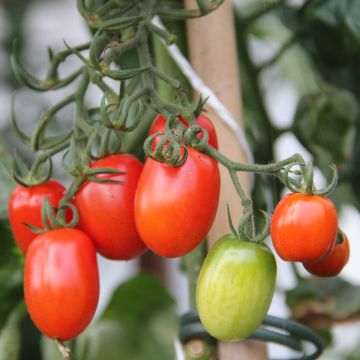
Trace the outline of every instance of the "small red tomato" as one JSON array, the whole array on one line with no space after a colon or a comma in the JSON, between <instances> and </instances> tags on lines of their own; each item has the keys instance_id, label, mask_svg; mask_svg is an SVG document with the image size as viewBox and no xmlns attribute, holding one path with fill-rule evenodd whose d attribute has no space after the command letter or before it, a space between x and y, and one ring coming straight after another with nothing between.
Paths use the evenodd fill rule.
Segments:
<instances>
[{"instance_id":1,"label":"small red tomato","mask_svg":"<svg viewBox=\"0 0 360 360\"><path fill-rule=\"evenodd\" d=\"M90 238L80 230L63 228L46 232L36 237L30 245L28 249L25 262L24 285L25 301L31 318L40 331L50 338L64 341L72 339L81 333L91 321L96 310L99 296L99 276L95 248Z\"/></svg>"},{"instance_id":2,"label":"small red tomato","mask_svg":"<svg viewBox=\"0 0 360 360\"><path fill-rule=\"evenodd\" d=\"M119 181L118 183L100 183L87 181L75 195L74 201L79 213L79 222L78 227L89 235L94 242L97 250L100 254L110 259L123 260L130 259L144 252L146 248L145 244L141 240L139 235L136 229L134 217L134 198L137 185L143 166L140 161L133 156L128 154L117 154L95 161L91 164L91 168L109 168L124 172L123 174L106 174L98 175L99 178L104 178Z\"/></svg>"},{"instance_id":3,"label":"small red tomato","mask_svg":"<svg viewBox=\"0 0 360 360\"><path fill-rule=\"evenodd\" d=\"M51 179L46 183L30 187L26 187L19 185L15 187L10 196L8 204L9 220L14 237L18 245L25 254L30 243L38 234L32 232L25 224L29 224L39 228L43 228L43 225L41 217L41 208L43 200L47 198L51 206L56 208L64 195L65 189L60 183L53 179Z\"/></svg>"},{"instance_id":4,"label":"small red tomato","mask_svg":"<svg viewBox=\"0 0 360 360\"><path fill-rule=\"evenodd\" d=\"M350 254L350 248L349 241L345 233L342 232L343 236L343 243L337 244L334 250L327 257L322 260L318 262L312 263L303 263L303 265L307 271L314 275L322 277L329 277L338 275L348 262Z\"/></svg>"},{"instance_id":5,"label":"small red tomato","mask_svg":"<svg viewBox=\"0 0 360 360\"><path fill-rule=\"evenodd\" d=\"M271 228L271 235L274 246L278 254L283 260L304 262L320 260L329 254L335 246L338 223L337 215L335 207L331 201L325 196L310 195L299 193L292 193L283 198L276 207L273 214Z\"/></svg>"},{"instance_id":6,"label":"small red tomato","mask_svg":"<svg viewBox=\"0 0 360 360\"><path fill-rule=\"evenodd\" d=\"M135 214L136 226L143 241L158 255L171 258L181 256L191 251L205 238L214 220L218 206L220 187L220 175L216 160L189 147L187 161L180 166L175 168L148 158L140 178L135 198Z\"/></svg>"},{"instance_id":7,"label":"small red tomato","mask_svg":"<svg viewBox=\"0 0 360 360\"><path fill-rule=\"evenodd\" d=\"M211 121L206 115L202 113L195 121L195 124L199 126L207 131L209 136L209 141L208 139L209 144L216 149L218 149L218 143L216 131L214 126ZM155 119L150 128L148 135L152 135L159 132L164 134L167 120L161 113ZM187 121L181 117L178 117L178 119L181 123L187 127L190 127ZM202 135L199 135L199 138L202 138Z\"/></svg>"}]
</instances>

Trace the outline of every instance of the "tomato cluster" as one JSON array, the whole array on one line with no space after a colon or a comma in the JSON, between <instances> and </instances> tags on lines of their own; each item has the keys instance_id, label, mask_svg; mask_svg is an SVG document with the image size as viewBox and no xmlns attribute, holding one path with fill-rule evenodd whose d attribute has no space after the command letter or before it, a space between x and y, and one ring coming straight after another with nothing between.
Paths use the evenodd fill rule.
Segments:
<instances>
[{"instance_id":1,"label":"tomato cluster","mask_svg":"<svg viewBox=\"0 0 360 360\"><path fill-rule=\"evenodd\" d=\"M147 158L144 166L140 161L130 154L114 154L90 163L90 169L112 169L118 172L97 174L97 181L85 180L70 201L77 209L79 220L75 228L57 228L53 230L44 229L41 210L45 198L56 213L65 194L65 188L54 178L43 184L30 187L16 186L9 200L9 217L15 240L25 255L24 293L29 314L38 328L48 337L63 341L74 338L89 324L95 312L99 296L99 278L96 253L113 260L128 260L140 255L149 248L159 255L167 257L178 257L190 252L205 238L213 222L218 206L220 186L220 177L217 161L189 146L187 160L178 168ZM205 115L201 115L195 122L209 132L209 143L217 148L217 140L214 127ZM166 119L160 115L154 121L149 136L154 132L165 133ZM31 231L28 225L43 230L40 236ZM184 127L190 126L182 117L177 121ZM66 221L69 214L65 213Z\"/></svg>"},{"instance_id":2,"label":"tomato cluster","mask_svg":"<svg viewBox=\"0 0 360 360\"><path fill-rule=\"evenodd\" d=\"M333 276L338 275L348 261L350 252L349 242L345 234L340 229L338 232L338 220L335 207L329 198L325 196L320 196L311 194L291 193L285 197L279 202L274 211L271 227L271 234L274 247L281 258L286 261L302 262L306 270L314 275L321 276ZM338 242L339 237L342 241Z\"/></svg>"}]
</instances>

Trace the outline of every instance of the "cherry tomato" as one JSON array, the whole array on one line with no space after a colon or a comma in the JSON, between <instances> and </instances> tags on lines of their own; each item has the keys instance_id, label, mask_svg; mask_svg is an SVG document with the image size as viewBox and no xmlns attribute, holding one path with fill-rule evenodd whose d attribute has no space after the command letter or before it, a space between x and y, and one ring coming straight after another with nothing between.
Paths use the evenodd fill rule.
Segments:
<instances>
[{"instance_id":1,"label":"cherry tomato","mask_svg":"<svg viewBox=\"0 0 360 360\"><path fill-rule=\"evenodd\" d=\"M119 181L118 183L100 183L88 181L84 184L76 194L74 202L79 212L79 222L78 227L88 234L92 239L98 252L102 255L110 259L124 260L133 258L145 251L146 247L140 238L136 229L134 217L134 198L137 185L143 166L140 161L133 156L128 154L117 154L95 161L91 164L91 168L110 168L124 172L124 174L100 175L98 177Z\"/></svg>"},{"instance_id":2,"label":"cherry tomato","mask_svg":"<svg viewBox=\"0 0 360 360\"><path fill-rule=\"evenodd\" d=\"M334 250L327 257L322 260L318 262L312 263L303 263L303 265L307 271L314 275L322 277L329 277L338 275L348 262L350 254L350 247L348 238L345 233L342 232L343 236L343 243L337 244Z\"/></svg>"},{"instance_id":3,"label":"cherry tomato","mask_svg":"<svg viewBox=\"0 0 360 360\"><path fill-rule=\"evenodd\" d=\"M232 235L226 235L217 241L208 254L203 264L197 281L196 296L197 309L202 323L208 332L217 339L227 341L241 340L249 336L260 325L270 306L275 288L276 276L276 262L272 253L266 245L237 239Z\"/></svg>"},{"instance_id":4,"label":"cherry tomato","mask_svg":"<svg viewBox=\"0 0 360 360\"><path fill-rule=\"evenodd\" d=\"M153 160L148 157L139 181L135 199L135 219L138 231L143 241L158 255L171 258L181 256L191 251L205 238L214 220L218 206L220 186L220 177L217 162L210 157L189 147L187 161L177 168Z\"/></svg>"},{"instance_id":5,"label":"cherry tomato","mask_svg":"<svg viewBox=\"0 0 360 360\"><path fill-rule=\"evenodd\" d=\"M25 224L29 224L39 228L43 228L43 225L41 217L41 208L43 200L47 198L51 206L56 208L64 195L65 189L60 183L53 179L51 179L46 183L31 187L26 187L19 185L17 185L10 195L8 206L9 218L12 231L16 242L23 252L25 254L30 243L38 234L32 232Z\"/></svg>"},{"instance_id":6,"label":"cherry tomato","mask_svg":"<svg viewBox=\"0 0 360 360\"><path fill-rule=\"evenodd\" d=\"M63 341L69 340L77 336L85 329L92 319L97 306L99 295L99 276L95 248L90 238L80 230L63 228L47 232L37 236L29 246L25 262L24 285L25 302L32 320L42 333L51 338Z\"/></svg>"},{"instance_id":7,"label":"cherry tomato","mask_svg":"<svg viewBox=\"0 0 360 360\"><path fill-rule=\"evenodd\" d=\"M328 197L322 196L310 195L299 193L292 193L283 198L278 204L274 210L271 227L271 234L273 243L277 252L282 259L288 261L297 261L304 262L320 260L328 255L335 247L338 223L337 215L335 207Z\"/></svg>"},{"instance_id":8,"label":"cherry tomato","mask_svg":"<svg viewBox=\"0 0 360 360\"><path fill-rule=\"evenodd\" d=\"M195 124L199 126L207 131L209 136L209 141L208 139L209 144L216 149L218 149L218 143L216 131L214 126L211 121L206 115L202 113L195 121ZM167 120L162 114L159 114L155 119L149 130L149 136L159 132L164 134ZM187 127L190 125L182 117L178 117L178 119L181 123ZM202 135L199 135L199 138L202 138Z\"/></svg>"}]
</instances>

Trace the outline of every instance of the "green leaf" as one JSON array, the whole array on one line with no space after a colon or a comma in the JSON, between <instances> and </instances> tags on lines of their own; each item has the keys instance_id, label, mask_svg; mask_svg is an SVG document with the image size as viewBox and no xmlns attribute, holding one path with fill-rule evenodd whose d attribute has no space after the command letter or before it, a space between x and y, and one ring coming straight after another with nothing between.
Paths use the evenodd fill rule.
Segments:
<instances>
[{"instance_id":1,"label":"green leaf","mask_svg":"<svg viewBox=\"0 0 360 360\"><path fill-rule=\"evenodd\" d=\"M338 277L328 278L323 278L311 277L309 278L300 280L295 288L286 292L286 302L292 311L292 314L295 319L322 330L327 329L336 322L342 322L358 318L360 313L360 287L352 284Z\"/></svg>"},{"instance_id":2,"label":"green leaf","mask_svg":"<svg viewBox=\"0 0 360 360\"><path fill-rule=\"evenodd\" d=\"M174 301L163 286L152 276L146 273L141 273L138 275L120 285L113 295L111 300L102 317L105 319L115 319L127 325L135 324L146 320L150 318L154 312L174 306Z\"/></svg>"},{"instance_id":3,"label":"green leaf","mask_svg":"<svg viewBox=\"0 0 360 360\"><path fill-rule=\"evenodd\" d=\"M20 352L20 345L21 341L20 330L20 322L23 316L24 312L24 306L22 305L14 309L5 324L0 333L0 360L17 360Z\"/></svg>"},{"instance_id":4,"label":"green leaf","mask_svg":"<svg viewBox=\"0 0 360 360\"><path fill-rule=\"evenodd\" d=\"M295 134L298 139L314 156L316 163L326 175L330 173L329 165L333 163L340 165L346 162L350 156L353 148L355 133L355 126L359 111L356 99L353 94L347 91L332 88L325 93L321 93L303 96L298 105L293 124L293 129Z\"/></svg>"},{"instance_id":5,"label":"green leaf","mask_svg":"<svg viewBox=\"0 0 360 360\"><path fill-rule=\"evenodd\" d=\"M163 286L149 274L141 273L118 287L102 317L88 328L78 339L75 346L75 354L76 360L113 360L117 359L136 360L166 360L175 359L174 342L178 329L178 320L173 308L174 301Z\"/></svg>"},{"instance_id":6,"label":"green leaf","mask_svg":"<svg viewBox=\"0 0 360 360\"><path fill-rule=\"evenodd\" d=\"M8 199L11 192L15 185L15 183L9 174L9 170L12 166L12 160L8 153L7 154L4 148L4 142L0 140L0 182L1 186L0 197L0 219L8 219L8 213L7 209Z\"/></svg>"}]
</instances>

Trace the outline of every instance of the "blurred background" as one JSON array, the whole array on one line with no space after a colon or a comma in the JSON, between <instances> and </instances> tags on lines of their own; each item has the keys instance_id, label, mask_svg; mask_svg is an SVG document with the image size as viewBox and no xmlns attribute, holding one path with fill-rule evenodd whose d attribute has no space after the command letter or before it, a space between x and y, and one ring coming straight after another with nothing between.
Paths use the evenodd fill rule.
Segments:
<instances>
[{"instance_id":1,"label":"blurred background","mask_svg":"<svg viewBox=\"0 0 360 360\"><path fill-rule=\"evenodd\" d=\"M339 186L333 196L340 215L340 226L349 237L351 246L350 261L338 279L308 281L309 276L298 266L299 279L289 264L277 258L278 268L277 289L269 313L273 315L296 318L320 331L327 339L328 347L321 360L360 360L360 325L358 321L360 306L360 247L358 239L359 216L360 144L359 122L360 58L360 8L358 1L334 1L312 1L314 8L300 13L305 1L287 1L257 21L245 35L237 26L240 72L244 109L244 116L248 139L257 162L264 163L285 158L298 151L306 160L314 159L316 166L315 181L319 188L325 185L330 163L336 163L340 174ZM17 81L11 69L10 54L14 39L18 39L23 65L39 78L43 78L48 64L47 46L59 51L64 48L64 40L71 46L87 42L91 34L77 11L75 0L1 0L0 5L0 205L1 224L0 233L0 326L4 328L13 308L21 297L21 268L10 263L13 250L11 236L8 230L6 208L8 195L14 185L7 171L16 150L29 164L33 158L24 145L20 143L11 127L10 112L10 98L15 93L15 112L21 129L29 135L42 110L70 89L40 94L25 88ZM99 256L101 283L101 295L95 323L76 344L75 359L174 359L173 336L177 330L176 316L188 310L188 286L181 260L158 260L148 254L144 259L125 262L110 261ZM19 348L19 359L55 359L59 357L51 342L42 338L26 316L7 341L0 340L0 359L11 359L1 354L4 348L14 346ZM254 197L257 207L272 210L278 196L285 193L273 180L260 178L255 182ZM143 329L145 335L132 336L123 323L127 312L133 312L140 327L145 313L155 311L150 324ZM238 1L234 2L236 19L274 4L275 0ZM53 128L54 133L71 125L71 106L62 112ZM271 357L289 357L292 352L279 346L270 345L269 352ZM149 296L148 308L140 304L135 312L127 303L134 301L134 297ZM58 164L54 170L56 178L66 185L71 181ZM99 105L100 93L93 89L87 98L89 105ZM60 69L67 75L78 60L72 57ZM152 272L155 278L134 277L140 268ZM254 66L265 64L259 76L253 77ZM137 293L133 289L141 287L149 293ZM179 345L176 358L183 359ZM148 341L138 340L140 336L146 337ZM113 310L122 307L118 313Z\"/></svg>"}]
</instances>

